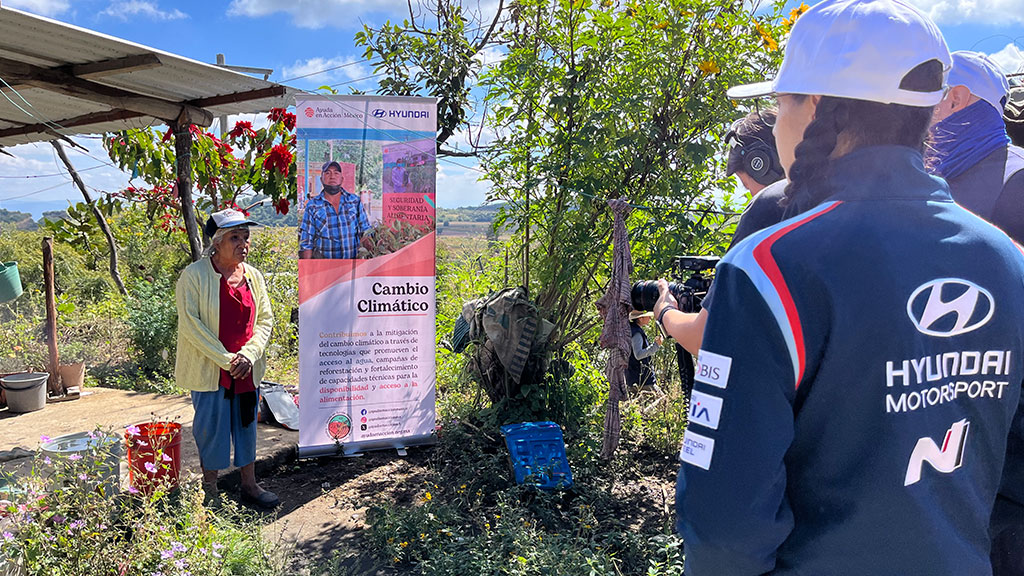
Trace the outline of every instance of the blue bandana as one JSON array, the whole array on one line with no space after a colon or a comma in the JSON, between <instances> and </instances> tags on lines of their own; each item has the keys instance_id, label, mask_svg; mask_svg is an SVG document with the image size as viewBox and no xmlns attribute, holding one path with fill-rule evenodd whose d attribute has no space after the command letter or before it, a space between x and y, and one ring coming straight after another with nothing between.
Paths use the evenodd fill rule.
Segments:
<instances>
[{"instance_id":1,"label":"blue bandana","mask_svg":"<svg viewBox=\"0 0 1024 576\"><path fill-rule=\"evenodd\" d=\"M981 100L951 115L933 126L931 130L933 151L931 160L933 171L947 180L957 177L972 167L988 155L1010 143L1001 114L988 102Z\"/></svg>"}]
</instances>

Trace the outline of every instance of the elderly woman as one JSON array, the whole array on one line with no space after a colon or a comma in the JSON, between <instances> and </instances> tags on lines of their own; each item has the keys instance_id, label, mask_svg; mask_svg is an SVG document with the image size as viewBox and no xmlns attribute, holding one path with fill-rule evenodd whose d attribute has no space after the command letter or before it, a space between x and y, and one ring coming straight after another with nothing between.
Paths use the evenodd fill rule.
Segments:
<instances>
[{"instance_id":1,"label":"elderly woman","mask_svg":"<svg viewBox=\"0 0 1024 576\"><path fill-rule=\"evenodd\" d=\"M188 266L178 280L176 294L178 317L178 345L176 361L176 380L178 385L191 391L194 410L193 433L198 447L202 469L204 490L210 499L217 497L217 470L229 468L232 445L234 449L234 465L241 469L241 500L267 508L275 507L279 502L277 495L260 487L255 478L256 415L258 403L258 385L265 372L264 352L273 326L272 310L264 279L259 271L245 263L250 244L249 227L256 224L236 210L227 209L212 214L205 227L206 236L212 237L208 256Z\"/></svg>"}]
</instances>

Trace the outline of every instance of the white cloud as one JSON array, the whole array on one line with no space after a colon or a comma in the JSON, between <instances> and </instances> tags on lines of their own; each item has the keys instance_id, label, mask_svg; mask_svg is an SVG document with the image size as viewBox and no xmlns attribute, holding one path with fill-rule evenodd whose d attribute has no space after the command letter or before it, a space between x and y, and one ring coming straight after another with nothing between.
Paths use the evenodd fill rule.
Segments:
<instances>
[{"instance_id":1,"label":"white cloud","mask_svg":"<svg viewBox=\"0 0 1024 576\"><path fill-rule=\"evenodd\" d=\"M499 46L488 46L476 55L475 59L480 62L484 70L506 59L508 54Z\"/></svg>"},{"instance_id":2,"label":"white cloud","mask_svg":"<svg viewBox=\"0 0 1024 576\"><path fill-rule=\"evenodd\" d=\"M1002 49L989 55L1006 73L1012 73L1020 71L1024 68L1024 51L1011 42Z\"/></svg>"},{"instance_id":3,"label":"white cloud","mask_svg":"<svg viewBox=\"0 0 1024 576\"><path fill-rule=\"evenodd\" d=\"M4 0L2 3L4 7L16 8L40 15L51 17L57 16L67 11L70 7L70 2L67 0Z\"/></svg>"},{"instance_id":4,"label":"white cloud","mask_svg":"<svg viewBox=\"0 0 1024 576\"><path fill-rule=\"evenodd\" d=\"M369 12L381 12L399 15L407 12L407 0L233 0L228 9L228 16L262 17L278 13L290 15L294 25L305 28L322 28L326 27L349 28L358 26L357 16Z\"/></svg>"},{"instance_id":5,"label":"white cloud","mask_svg":"<svg viewBox=\"0 0 1024 576\"><path fill-rule=\"evenodd\" d=\"M936 23L953 25L969 23L994 24L1003 26L1015 23L1024 23L1024 13L1021 9L1020 0L911 0L911 2L927 13Z\"/></svg>"},{"instance_id":6,"label":"white cloud","mask_svg":"<svg viewBox=\"0 0 1024 576\"><path fill-rule=\"evenodd\" d=\"M284 67L281 72L282 81L289 81L296 78L295 82L301 82L315 87L343 82L353 82L372 75L372 70L364 60L350 56L340 56L333 58L316 57L305 60L297 60L293 65Z\"/></svg>"},{"instance_id":7,"label":"white cloud","mask_svg":"<svg viewBox=\"0 0 1024 576\"><path fill-rule=\"evenodd\" d=\"M436 198L438 205L445 208L454 208L466 206L476 206L485 202L491 184L486 180L482 181L477 180L483 175L478 172L479 166L474 159L456 159L452 160L439 158L437 163ZM456 161L460 166L454 165Z\"/></svg>"},{"instance_id":8,"label":"white cloud","mask_svg":"<svg viewBox=\"0 0 1024 576\"><path fill-rule=\"evenodd\" d=\"M113 0L107 8L101 12L100 15L111 16L127 22L132 17L139 16L160 21L180 20L188 18L187 14L177 9L166 11L159 8L156 2L145 0Z\"/></svg>"}]
</instances>

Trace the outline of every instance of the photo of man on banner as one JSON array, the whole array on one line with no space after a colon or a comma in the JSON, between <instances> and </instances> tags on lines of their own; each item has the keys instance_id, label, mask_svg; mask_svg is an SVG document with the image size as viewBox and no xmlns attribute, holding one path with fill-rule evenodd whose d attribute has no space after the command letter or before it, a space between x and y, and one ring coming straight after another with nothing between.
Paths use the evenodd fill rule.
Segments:
<instances>
[{"instance_id":1,"label":"photo of man on banner","mask_svg":"<svg viewBox=\"0 0 1024 576\"><path fill-rule=\"evenodd\" d=\"M370 228L370 223L359 196L345 189L342 185L342 170L339 162L331 161L324 164L321 171L322 191L306 205L299 229L299 258L353 259L357 257L359 244L363 236Z\"/></svg>"}]
</instances>

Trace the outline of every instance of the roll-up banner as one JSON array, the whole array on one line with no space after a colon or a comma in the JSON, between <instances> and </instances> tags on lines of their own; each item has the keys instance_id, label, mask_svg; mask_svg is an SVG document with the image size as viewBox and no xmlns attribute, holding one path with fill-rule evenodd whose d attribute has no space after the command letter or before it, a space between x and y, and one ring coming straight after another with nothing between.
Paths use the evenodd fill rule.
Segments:
<instances>
[{"instance_id":1,"label":"roll-up banner","mask_svg":"<svg viewBox=\"0 0 1024 576\"><path fill-rule=\"evenodd\" d=\"M297 99L299 246L299 309L300 457L356 453L372 449L403 448L435 441L435 260L436 100L421 98L366 96L310 96Z\"/></svg>"}]
</instances>

